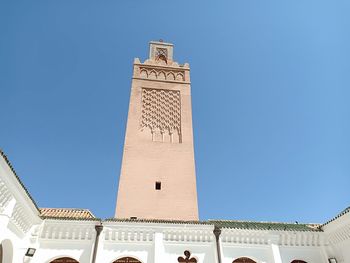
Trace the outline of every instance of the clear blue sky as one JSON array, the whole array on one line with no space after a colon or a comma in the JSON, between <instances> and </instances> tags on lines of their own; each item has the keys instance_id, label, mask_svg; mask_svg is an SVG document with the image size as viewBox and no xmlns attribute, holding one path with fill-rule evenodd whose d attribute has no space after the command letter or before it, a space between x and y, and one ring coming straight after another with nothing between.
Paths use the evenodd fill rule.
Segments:
<instances>
[{"instance_id":1,"label":"clear blue sky","mask_svg":"<svg viewBox=\"0 0 350 263\"><path fill-rule=\"evenodd\" d=\"M296 0L292 1L276 0L184 1L5 1L0 1L0 145L12 162L17 172L40 207L79 207L91 209L97 217L113 217L122 154L132 71L133 57L140 57L142 61L148 56L148 41L162 39L175 45L175 58L179 63L189 62L191 67L194 130L200 218L275 221L325 222L350 204L350 1Z\"/></svg>"}]
</instances>

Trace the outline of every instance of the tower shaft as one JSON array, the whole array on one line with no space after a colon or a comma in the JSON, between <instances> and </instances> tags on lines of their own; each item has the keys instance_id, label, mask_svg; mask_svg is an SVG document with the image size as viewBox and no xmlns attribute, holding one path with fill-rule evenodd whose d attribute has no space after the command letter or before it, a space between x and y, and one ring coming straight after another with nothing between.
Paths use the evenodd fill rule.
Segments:
<instances>
[{"instance_id":1,"label":"tower shaft","mask_svg":"<svg viewBox=\"0 0 350 263\"><path fill-rule=\"evenodd\" d=\"M151 42L149 59L142 63L136 58L134 62L130 101L122 163L116 207L116 218L168 219L189 220L198 220L198 213L193 138L190 77L189 64L181 65L173 61L173 45L161 42Z\"/></svg>"}]
</instances>

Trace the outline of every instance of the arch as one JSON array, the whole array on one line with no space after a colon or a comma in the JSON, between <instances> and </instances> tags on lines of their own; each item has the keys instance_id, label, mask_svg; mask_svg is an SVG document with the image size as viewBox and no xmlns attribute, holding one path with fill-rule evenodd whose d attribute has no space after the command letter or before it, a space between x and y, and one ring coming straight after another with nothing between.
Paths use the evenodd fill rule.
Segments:
<instances>
[{"instance_id":1,"label":"arch","mask_svg":"<svg viewBox=\"0 0 350 263\"><path fill-rule=\"evenodd\" d=\"M246 257L245 257L241 257L236 259L231 263L258 263L250 258Z\"/></svg>"},{"instance_id":2,"label":"arch","mask_svg":"<svg viewBox=\"0 0 350 263\"><path fill-rule=\"evenodd\" d=\"M174 73L171 72L167 74L167 79L171 80L175 80L175 76Z\"/></svg>"},{"instance_id":3,"label":"arch","mask_svg":"<svg viewBox=\"0 0 350 263\"><path fill-rule=\"evenodd\" d=\"M308 263L306 261L300 260L294 260L290 263Z\"/></svg>"},{"instance_id":4,"label":"arch","mask_svg":"<svg viewBox=\"0 0 350 263\"><path fill-rule=\"evenodd\" d=\"M143 78L148 78L148 74L146 70L142 69L140 72L140 76Z\"/></svg>"},{"instance_id":5,"label":"arch","mask_svg":"<svg viewBox=\"0 0 350 263\"><path fill-rule=\"evenodd\" d=\"M149 73L148 77L151 79L157 79L157 75L155 71L153 70Z\"/></svg>"},{"instance_id":6,"label":"arch","mask_svg":"<svg viewBox=\"0 0 350 263\"><path fill-rule=\"evenodd\" d=\"M0 263L12 263L13 261L13 247L12 242L8 239L4 239L0 244Z\"/></svg>"},{"instance_id":7,"label":"arch","mask_svg":"<svg viewBox=\"0 0 350 263\"><path fill-rule=\"evenodd\" d=\"M57 258L49 262L52 263L79 263L78 261L72 258L68 257L59 257L61 258Z\"/></svg>"},{"instance_id":8,"label":"arch","mask_svg":"<svg viewBox=\"0 0 350 263\"><path fill-rule=\"evenodd\" d=\"M178 73L176 76L176 80L179 81L184 81L184 77L182 73Z\"/></svg>"},{"instance_id":9,"label":"arch","mask_svg":"<svg viewBox=\"0 0 350 263\"><path fill-rule=\"evenodd\" d=\"M131 257L123 257L118 259L114 261L112 262L114 263L142 263L142 262L135 258Z\"/></svg>"},{"instance_id":10,"label":"arch","mask_svg":"<svg viewBox=\"0 0 350 263\"><path fill-rule=\"evenodd\" d=\"M158 78L158 79L165 80L166 78L166 76L164 72L162 70L160 73L159 71Z\"/></svg>"},{"instance_id":11,"label":"arch","mask_svg":"<svg viewBox=\"0 0 350 263\"><path fill-rule=\"evenodd\" d=\"M167 64L167 57L163 54L158 54L157 58L156 56L156 61L159 63L163 64Z\"/></svg>"}]
</instances>

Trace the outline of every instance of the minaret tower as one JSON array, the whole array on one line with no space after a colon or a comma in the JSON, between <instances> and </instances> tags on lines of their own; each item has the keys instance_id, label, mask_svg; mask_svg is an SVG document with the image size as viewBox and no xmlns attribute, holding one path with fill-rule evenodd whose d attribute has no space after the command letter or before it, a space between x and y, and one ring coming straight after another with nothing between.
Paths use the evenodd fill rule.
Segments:
<instances>
[{"instance_id":1,"label":"minaret tower","mask_svg":"<svg viewBox=\"0 0 350 263\"><path fill-rule=\"evenodd\" d=\"M181 65L173 60L173 44L158 42L150 42L149 57L143 64L138 58L134 59L132 84L121 172L119 183L116 211L116 218L161 219L190 220L198 220L198 213L193 139L190 76L190 69L188 64Z\"/></svg>"}]
</instances>

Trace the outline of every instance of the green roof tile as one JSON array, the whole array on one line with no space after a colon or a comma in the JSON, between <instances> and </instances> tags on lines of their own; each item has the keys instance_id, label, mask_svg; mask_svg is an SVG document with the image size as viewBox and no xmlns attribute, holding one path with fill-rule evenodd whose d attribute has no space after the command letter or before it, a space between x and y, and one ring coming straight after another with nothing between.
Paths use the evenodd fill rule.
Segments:
<instances>
[{"instance_id":1,"label":"green roof tile","mask_svg":"<svg viewBox=\"0 0 350 263\"><path fill-rule=\"evenodd\" d=\"M321 231L318 224L307 224L291 223L269 222L259 222L245 221L223 220L210 220L207 222L215 225L221 228L240 229L259 230L263 230L294 231Z\"/></svg>"}]
</instances>

